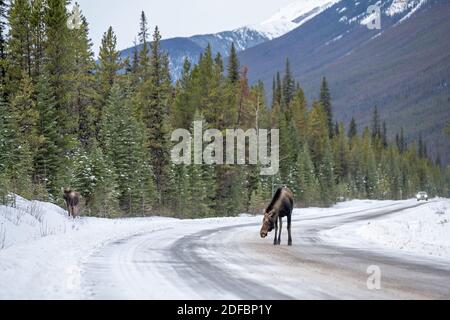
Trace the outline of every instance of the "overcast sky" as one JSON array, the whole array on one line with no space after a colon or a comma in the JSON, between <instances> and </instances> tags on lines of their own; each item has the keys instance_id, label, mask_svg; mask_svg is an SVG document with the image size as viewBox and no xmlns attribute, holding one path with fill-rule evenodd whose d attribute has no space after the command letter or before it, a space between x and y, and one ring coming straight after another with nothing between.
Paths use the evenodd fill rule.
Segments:
<instances>
[{"instance_id":1,"label":"overcast sky","mask_svg":"<svg viewBox=\"0 0 450 320\"><path fill-rule=\"evenodd\" d=\"M296 0L125 0L77 0L90 25L90 34L94 44L94 50L97 54L102 36L109 26L112 26L118 38L118 45L120 49L130 47L138 32L140 12L144 10L148 18L151 29L157 24L160 28L163 38L169 38L179 36L188 36L197 34L212 33L229 30L246 25L258 23L273 15L277 10Z\"/></svg>"}]
</instances>

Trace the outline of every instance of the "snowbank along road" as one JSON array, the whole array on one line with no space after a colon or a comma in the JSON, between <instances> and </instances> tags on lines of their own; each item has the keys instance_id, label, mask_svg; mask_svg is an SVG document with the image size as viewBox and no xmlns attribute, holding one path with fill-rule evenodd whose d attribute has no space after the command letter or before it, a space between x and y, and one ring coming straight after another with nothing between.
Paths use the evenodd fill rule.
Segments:
<instances>
[{"instance_id":1,"label":"snowbank along road","mask_svg":"<svg viewBox=\"0 0 450 320\"><path fill-rule=\"evenodd\" d=\"M200 221L187 221L175 223L170 227L153 232L137 234L107 244L94 253L83 266L81 291L87 299L334 299L450 299L450 265L446 259L414 255L370 245L363 241L359 244L331 239L323 233L341 226L384 219L429 205L412 201L371 203L365 207L360 205L331 210L329 214L302 214L302 210L295 211L293 227L294 247L288 247L286 230L284 229L281 248L272 246L272 239L261 240L259 236L260 219L247 218L211 221L207 223Z\"/></svg>"},{"instance_id":2,"label":"snowbank along road","mask_svg":"<svg viewBox=\"0 0 450 320\"><path fill-rule=\"evenodd\" d=\"M287 247L287 232L284 228L281 246L273 246L273 233L266 239L260 239L261 217L218 218L199 220L182 220L162 218L124 219L115 220L91 218L68 219L65 211L51 204L27 201L20 198L16 208L0 207L0 299L272 299L450 299L450 199L435 199L425 204L413 200L401 201L379 201L359 200L342 203L327 209L314 208L295 210L293 217L293 247Z\"/></svg>"}]
</instances>

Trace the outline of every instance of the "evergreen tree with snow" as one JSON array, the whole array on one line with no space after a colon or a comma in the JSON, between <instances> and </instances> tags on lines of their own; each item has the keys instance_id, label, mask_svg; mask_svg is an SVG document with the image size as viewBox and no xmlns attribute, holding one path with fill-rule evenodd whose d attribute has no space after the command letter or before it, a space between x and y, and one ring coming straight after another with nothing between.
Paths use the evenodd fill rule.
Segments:
<instances>
[{"instance_id":1,"label":"evergreen tree with snow","mask_svg":"<svg viewBox=\"0 0 450 320\"><path fill-rule=\"evenodd\" d=\"M128 97L116 83L112 88L110 96L103 116L101 136L104 143L104 152L114 167L117 178L120 205L122 210L130 216L134 216L138 215L142 216L148 214L153 205L156 196L154 188L153 176L147 149L146 139L142 125L134 118Z\"/></svg>"}]
</instances>

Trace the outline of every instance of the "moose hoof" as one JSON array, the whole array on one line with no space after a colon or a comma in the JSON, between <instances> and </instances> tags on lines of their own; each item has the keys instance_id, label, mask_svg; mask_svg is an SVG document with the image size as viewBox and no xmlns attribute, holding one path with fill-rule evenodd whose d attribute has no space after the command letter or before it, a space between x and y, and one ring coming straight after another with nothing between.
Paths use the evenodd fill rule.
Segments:
<instances>
[{"instance_id":1,"label":"moose hoof","mask_svg":"<svg viewBox=\"0 0 450 320\"><path fill-rule=\"evenodd\" d=\"M292 246L293 245L292 241L289 241L288 244L288 246Z\"/></svg>"}]
</instances>

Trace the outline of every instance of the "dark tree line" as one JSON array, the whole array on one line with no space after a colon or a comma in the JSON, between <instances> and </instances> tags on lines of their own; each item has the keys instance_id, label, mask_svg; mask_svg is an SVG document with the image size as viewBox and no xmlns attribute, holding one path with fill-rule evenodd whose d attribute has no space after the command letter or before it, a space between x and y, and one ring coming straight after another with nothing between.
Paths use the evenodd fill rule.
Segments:
<instances>
[{"instance_id":1,"label":"dark tree line","mask_svg":"<svg viewBox=\"0 0 450 320\"><path fill-rule=\"evenodd\" d=\"M220 54L213 56L211 47L207 47L195 66L186 59L181 77L175 84L170 76L170 59L160 46L161 35L157 26L151 35L145 13L140 18L138 37L141 47L129 59L121 60L113 28L109 28L103 36L98 61L94 59L87 21L83 16L81 27L72 30L67 27L67 0L12 0L9 7L0 0L0 201L7 204L12 193L31 198L61 203L61 187L72 187L82 193L85 214L101 216L127 216L163 214L185 217L208 217L260 211L280 184L293 188L298 206L330 205L341 199L358 198L385 199L403 199L411 196L420 189L428 191L433 195L449 195L449 170L433 164L428 158L425 141L407 143L401 129L394 142L389 141L387 129L378 110L374 110L372 128L358 128L354 118L348 126L334 121L331 95L326 79L322 81L319 99L308 104L300 84L294 79L287 60L285 71L274 76L272 104L267 104L264 84L248 85L247 68L241 67L234 45L225 60ZM194 120L202 120L205 128L225 129L280 128L281 167L278 176L260 177L259 166L240 166L174 165L170 159L170 134L174 129L183 128L191 130Z\"/></svg>"}]
</instances>

